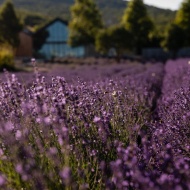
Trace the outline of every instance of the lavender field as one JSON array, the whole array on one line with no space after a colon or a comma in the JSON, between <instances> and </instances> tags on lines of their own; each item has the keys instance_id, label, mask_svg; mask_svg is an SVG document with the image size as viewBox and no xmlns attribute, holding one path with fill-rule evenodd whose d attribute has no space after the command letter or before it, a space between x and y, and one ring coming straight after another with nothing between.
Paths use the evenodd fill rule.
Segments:
<instances>
[{"instance_id":1,"label":"lavender field","mask_svg":"<svg viewBox=\"0 0 190 190\"><path fill-rule=\"evenodd\" d=\"M4 72L0 77L1 81L0 90L0 189L11 190L63 190L88 190L190 190L190 77L190 59L179 59L175 61L170 60L164 65L160 63L148 64L135 63L107 64L100 64L73 66L58 66L42 70L34 66L34 72L12 73Z\"/></svg>"}]
</instances>

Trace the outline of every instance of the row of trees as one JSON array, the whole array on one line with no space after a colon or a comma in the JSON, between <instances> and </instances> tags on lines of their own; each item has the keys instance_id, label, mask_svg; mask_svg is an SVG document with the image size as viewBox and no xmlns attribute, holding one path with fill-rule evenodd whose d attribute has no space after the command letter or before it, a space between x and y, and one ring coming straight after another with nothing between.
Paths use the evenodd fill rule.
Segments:
<instances>
[{"instance_id":1,"label":"row of trees","mask_svg":"<svg viewBox=\"0 0 190 190\"><path fill-rule=\"evenodd\" d=\"M131 0L128 5L118 25L109 27L105 27L99 10L93 0L75 0L75 4L71 8L70 32L69 43L73 46L83 46L94 45L99 53L107 54L111 47L116 50L118 57L119 57L129 51L135 52L137 54L141 53L142 48L147 47L161 47L161 46L175 54L179 48L190 46L190 0L184 0L176 15L175 20L170 24L165 33L158 33L154 24L147 13L146 7L143 2L143 0ZM0 12L0 45L5 44L15 48L19 45L18 33L22 30L22 25L17 17L12 2L7 0L1 7Z\"/></svg>"},{"instance_id":2,"label":"row of trees","mask_svg":"<svg viewBox=\"0 0 190 190\"><path fill-rule=\"evenodd\" d=\"M132 51L137 54L141 54L142 48L147 47L163 47L168 50L175 52L181 47L190 46L190 0L184 0L181 7L177 13L176 18L173 23L171 23L165 34L159 34L156 30L156 28L153 23L148 14L145 6L142 0L131 0L128 5L119 24L118 25L107 28L103 25L101 15L96 5L93 0L76 0L74 4L71 9L70 34L69 41L70 45L74 46L85 45L87 46L93 44L96 48L96 50L104 54L108 53L110 48L114 48L119 56L123 54L128 51Z\"/></svg>"}]
</instances>

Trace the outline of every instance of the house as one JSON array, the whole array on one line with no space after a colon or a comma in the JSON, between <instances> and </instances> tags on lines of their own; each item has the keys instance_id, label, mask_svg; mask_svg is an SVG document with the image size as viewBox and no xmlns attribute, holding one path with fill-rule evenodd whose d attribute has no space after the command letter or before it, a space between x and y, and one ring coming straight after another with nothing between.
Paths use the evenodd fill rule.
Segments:
<instances>
[{"instance_id":1,"label":"house","mask_svg":"<svg viewBox=\"0 0 190 190\"><path fill-rule=\"evenodd\" d=\"M43 27L38 30L34 35L39 37L36 39L34 39L34 44L38 44L36 45L38 46L35 45L36 51L43 57L47 59L50 59L54 57L60 57L58 58L69 57L83 57L85 54L85 49L83 46L72 48L74 47L69 46L67 42L68 42L69 31L68 24L67 22L59 18L57 18L47 24ZM42 40L42 42L38 41Z\"/></svg>"},{"instance_id":2,"label":"house","mask_svg":"<svg viewBox=\"0 0 190 190\"><path fill-rule=\"evenodd\" d=\"M25 29L20 32L19 34L19 38L20 42L19 46L16 50L16 57L19 58L28 57L32 57L33 55L33 36L32 38L33 33L29 30L25 28Z\"/></svg>"}]
</instances>

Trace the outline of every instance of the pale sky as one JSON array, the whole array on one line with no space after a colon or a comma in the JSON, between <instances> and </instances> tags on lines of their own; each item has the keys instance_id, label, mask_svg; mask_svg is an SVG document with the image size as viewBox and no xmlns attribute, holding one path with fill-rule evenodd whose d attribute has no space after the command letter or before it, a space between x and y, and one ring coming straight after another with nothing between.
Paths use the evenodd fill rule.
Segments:
<instances>
[{"instance_id":1,"label":"pale sky","mask_svg":"<svg viewBox=\"0 0 190 190\"><path fill-rule=\"evenodd\" d=\"M182 2L184 0L144 0L144 3L148 5L156 6L157 7L166 9L177 10Z\"/></svg>"}]
</instances>

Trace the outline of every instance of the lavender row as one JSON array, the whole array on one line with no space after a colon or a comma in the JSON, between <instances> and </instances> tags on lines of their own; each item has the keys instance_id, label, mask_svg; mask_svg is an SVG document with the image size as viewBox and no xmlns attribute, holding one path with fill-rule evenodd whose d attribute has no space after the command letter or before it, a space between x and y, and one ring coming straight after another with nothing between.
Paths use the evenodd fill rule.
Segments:
<instances>
[{"instance_id":1,"label":"lavender row","mask_svg":"<svg viewBox=\"0 0 190 190\"><path fill-rule=\"evenodd\" d=\"M157 190L164 189L175 190L190 189L190 184L189 180L190 174L189 170L190 166L190 143L189 110L189 97L190 93L189 82L189 59L181 59L183 60L170 61L166 64L164 77L161 89L156 92L161 94L157 97L155 109L153 113L153 120L148 125L148 130L140 130L139 133L140 139L137 141L132 143L126 148L123 143L118 142L117 151L117 157L116 161L111 162L111 170L113 174L111 178L106 178L107 185L107 189L138 189L142 190L149 189ZM106 167L103 167L104 172L107 173Z\"/></svg>"}]
</instances>

